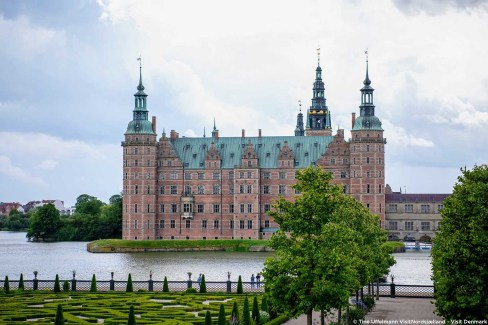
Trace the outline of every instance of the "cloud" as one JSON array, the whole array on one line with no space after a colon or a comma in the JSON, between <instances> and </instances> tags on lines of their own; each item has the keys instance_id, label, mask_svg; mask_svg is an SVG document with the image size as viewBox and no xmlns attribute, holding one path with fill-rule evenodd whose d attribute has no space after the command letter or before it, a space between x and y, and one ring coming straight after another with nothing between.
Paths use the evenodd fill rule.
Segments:
<instances>
[{"instance_id":1,"label":"cloud","mask_svg":"<svg viewBox=\"0 0 488 325\"><path fill-rule=\"evenodd\" d=\"M423 137L408 133L405 128L395 125L390 121L384 118L383 122L383 126L385 130L385 137L387 138L389 145L394 146L398 148L411 147L427 148L431 148L435 146L434 142L432 140L426 139Z\"/></svg>"},{"instance_id":2,"label":"cloud","mask_svg":"<svg viewBox=\"0 0 488 325\"><path fill-rule=\"evenodd\" d=\"M48 159L41 162L38 167L42 169L48 170L52 170L56 169L56 167L60 164L58 163L60 162Z\"/></svg>"},{"instance_id":3,"label":"cloud","mask_svg":"<svg viewBox=\"0 0 488 325\"><path fill-rule=\"evenodd\" d=\"M409 15L416 15L424 12L430 15L439 15L444 13L448 10L452 8L458 10L464 10L469 12L480 9L483 10L488 10L488 0L392 0L393 4L401 11Z\"/></svg>"},{"instance_id":4,"label":"cloud","mask_svg":"<svg viewBox=\"0 0 488 325\"><path fill-rule=\"evenodd\" d=\"M41 185L46 185L45 181L41 178L33 175L19 167L14 165L9 157L2 155L0 157L0 174L4 174L8 178L10 178L17 182L17 181L24 184Z\"/></svg>"}]
</instances>

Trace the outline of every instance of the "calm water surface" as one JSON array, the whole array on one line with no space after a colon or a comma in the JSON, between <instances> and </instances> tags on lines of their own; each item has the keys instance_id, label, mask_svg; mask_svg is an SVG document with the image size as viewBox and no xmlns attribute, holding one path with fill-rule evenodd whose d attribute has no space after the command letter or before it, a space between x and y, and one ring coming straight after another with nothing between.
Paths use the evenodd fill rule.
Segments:
<instances>
[{"instance_id":1,"label":"calm water surface","mask_svg":"<svg viewBox=\"0 0 488 325\"><path fill-rule=\"evenodd\" d=\"M227 272L231 271L231 280L237 281L238 276L242 275L244 281L248 281L252 273L256 274L263 269L264 260L273 253L210 252L165 252L143 253L89 253L86 249L86 242L35 243L26 241L25 232L6 232L0 231L0 276L2 280L7 274L12 281L24 273L24 279L32 279L34 270L39 272L38 279L53 279L57 273L61 279L68 279L72 277L72 270L76 270L77 278L89 280L94 273L99 280L110 280L110 272L115 272L114 279L119 280L126 280L129 272L134 280L147 280L149 276L149 271L152 270L154 280L162 280L166 275L169 280L187 280L187 271L195 274L204 273L207 281L227 281ZM399 284L431 284L431 258L429 252L409 252L405 253L394 254L397 264L392 267L391 272L395 277L395 282Z\"/></svg>"}]
</instances>

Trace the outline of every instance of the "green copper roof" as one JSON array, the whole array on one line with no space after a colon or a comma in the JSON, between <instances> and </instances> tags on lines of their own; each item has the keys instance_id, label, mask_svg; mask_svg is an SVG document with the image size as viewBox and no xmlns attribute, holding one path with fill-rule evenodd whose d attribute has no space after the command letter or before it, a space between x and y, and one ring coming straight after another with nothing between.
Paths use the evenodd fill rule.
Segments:
<instances>
[{"instance_id":1,"label":"green copper roof","mask_svg":"<svg viewBox=\"0 0 488 325\"><path fill-rule=\"evenodd\" d=\"M383 131L382 127L381 126L382 124L378 117L374 116L360 116L355 119L355 123L354 126L352 130L354 131L359 130L378 130Z\"/></svg>"},{"instance_id":2,"label":"green copper roof","mask_svg":"<svg viewBox=\"0 0 488 325\"><path fill-rule=\"evenodd\" d=\"M124 134L149 134L154 135L156 134L153 130L151 121L145 120L132 120L134 121L130 121L128 125L127 130Z\"/></svg>"},{"instance_id":3,"label":"green copper roof","mask_svg":"<svg viewBox=\"0 0 488 325\"><path fill-rule=\"evenodd\" d=\"M221 158L221 167L225 169L231 169L241 164L241 157L246 145L250 142L253 146L257 154L260 168L278 168L278 156L286 141L288 142L288 146L293 152L295 159L295 168L304 168L316 161L325 153L329 143L333 140L332 136L273 136L271 137L219 137L216 141L212 138L178 138L170 142L175 150L177 155L183 162L186 168L195 169L204 168L204 163L206 155L213 141L215 147L218 151Z\"/></svg>"}]
</instances>

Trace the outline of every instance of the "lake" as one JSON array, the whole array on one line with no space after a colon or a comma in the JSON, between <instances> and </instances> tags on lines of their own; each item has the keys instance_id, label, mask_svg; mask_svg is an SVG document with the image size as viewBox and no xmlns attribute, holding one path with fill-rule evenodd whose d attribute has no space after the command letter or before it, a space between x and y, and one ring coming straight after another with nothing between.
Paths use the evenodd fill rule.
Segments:
<instances>
[{"instance_id":1,"label":"lake","mask_svg":"<svg viewBox=\"0 0 488 325\"><path fill-rule=\"evenodd\" d=\"M76 278L80 280L90 280L94 273L99 280L109 280L111 271L115 273L114 280L127 280L128 273L132 274L133 280L147 280L151 270L154 280L163 280L165 275L171 281L182 281L188 279L187 272L195 274L204 273L207 281L227 281L227 272L231 272L231 280L236 281L241 274L243 281L250 281L250 276L261 271L266 258L273 255L270 253L252 252L162 252L140 253L89 253L86 249L86 242L74 242L36 243L27 241L25 232L10 232L0 231L0 276L2 280L7 275L12 280L18 280L20 273L24 273L24 279L34 279L33 271L39 271L38 278L43 280L54 279L57 273L61 279L71 279L73 270L76 270ZM431 277L431 261L430 252L419 251L393 254L397 263L390 269L395 278L395 283L402 284L432 284Z\"/></svg>"}]
</instances>

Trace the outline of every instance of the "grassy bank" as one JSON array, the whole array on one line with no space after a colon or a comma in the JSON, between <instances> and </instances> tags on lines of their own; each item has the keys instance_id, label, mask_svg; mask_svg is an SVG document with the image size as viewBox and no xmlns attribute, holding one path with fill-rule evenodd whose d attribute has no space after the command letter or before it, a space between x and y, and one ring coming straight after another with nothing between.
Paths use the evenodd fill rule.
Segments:
<instances>
[{"instance_id":1,"label":"grassy bank","mask_svg":"<svg viewBox=\"0 0 488 325\"><path fill-rule=\"evenodd\" d=\"M384 243L384 246L388 249L390 253L394 253L405 252L405 246L403 242L393 241L388 241Z\"/></svg>"},{"instance_id":2,"label":"grassy bank","mask_svg":"<svg viewBox=\"0 0 488 325\"><path fill-rule=\"evenodd\" d=\"M105 239L98 240L88 243L87 248L89 252L122 252L126 251L130 252L161 251L236 251L240 252L257 251L263 251L269 248L269 241L265 240L136 240Z\"/></svg>"}]
</instances>

